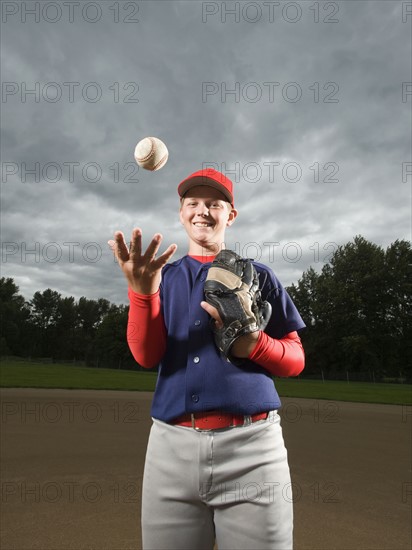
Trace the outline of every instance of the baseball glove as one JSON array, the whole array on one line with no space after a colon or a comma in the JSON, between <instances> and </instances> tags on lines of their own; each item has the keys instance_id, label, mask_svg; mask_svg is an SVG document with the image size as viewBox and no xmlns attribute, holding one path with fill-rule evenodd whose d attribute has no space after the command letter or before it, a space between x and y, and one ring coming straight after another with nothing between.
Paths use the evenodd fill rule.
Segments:
<instances>
[{"instance_id":1,"label":"baseball glove","mask_svg":"<svg viewBox=\"0 0 412 550\"><path fill-rule=\"evenodd\" d=\"M270 303L262 300L259 288L259 281L257 272L251 260L242 258L233 251L225 249L217 254L209 270L205 283L204 289L206 301L217 309L224 325L219 330L213 320L213 327L215 342L219 350L234 364L239 364L244 361L233 356L230 351L235 341L242 336L265 328L270 318L272 310Z\"/></svg>"}]
</instances>

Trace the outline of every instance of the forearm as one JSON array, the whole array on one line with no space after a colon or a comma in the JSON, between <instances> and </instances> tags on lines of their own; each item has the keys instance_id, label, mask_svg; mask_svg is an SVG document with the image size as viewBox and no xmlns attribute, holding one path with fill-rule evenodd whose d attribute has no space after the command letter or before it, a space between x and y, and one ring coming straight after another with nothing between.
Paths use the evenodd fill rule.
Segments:
<instances>
[{"instance_id":1,"label":"forearm","mask_svg":"<svg viewBox=\"0 0 412 550\"><path fill-rule=\"evenodd\" d=\"M260 331L257 343L248 358L252 361L263 367L274 375L282 377L296 376L303 370L305 363L305 357L303 347L300 339L296 331L290 333L281 339L274 339L262 331Z\"/></svg>"},{"instance_id":2,"label":"forearm","mask_svg":"<svg viewBox=\"0 0 412 550\"><path fill-rule=\"evenodd\" d=\"M127 341L132 354L138 364L145 368L152 368L158 364L164 354L166 347L166 339L167 335L163 317L160 305L160 295L159 291L151 295L143 295L135 293L129 286L128 295L130 304L127 331Z\"/></svg>"}]
</instances>

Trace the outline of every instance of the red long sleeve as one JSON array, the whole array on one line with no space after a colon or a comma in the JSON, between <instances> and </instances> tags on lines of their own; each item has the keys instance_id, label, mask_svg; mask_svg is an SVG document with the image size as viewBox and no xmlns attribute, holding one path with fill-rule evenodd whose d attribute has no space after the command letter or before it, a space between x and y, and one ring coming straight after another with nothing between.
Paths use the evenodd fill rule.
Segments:
<instances>
[{"instance_id":1,"label":"red long sleeve","mask_svg":"<svg viewBox=\"0 0 412 550\"><path fill-rule=\"evenodd\" d=\"M145 368L152 368L159 363L166 349L166 330L160 304L160 291L152 295L143 295L136 293L129 286L128 293L130 304L127 331L127 341L132 354L137 363Z\"/></svg>"},{"instance_id":2,"label":"red long sleeve","mask_svg":"<svg viewBox=\"0 0 412 550\"><path fill-rule=\"evenodd\" d=\"M296 331L290 333L281 339L274 339L262 331L259 335L258 341L253 351L248 358L264 368L274 375L283 377L296 376L303 370L305 362L304 351L299 337Z\"/></svg>"}]
</instances>

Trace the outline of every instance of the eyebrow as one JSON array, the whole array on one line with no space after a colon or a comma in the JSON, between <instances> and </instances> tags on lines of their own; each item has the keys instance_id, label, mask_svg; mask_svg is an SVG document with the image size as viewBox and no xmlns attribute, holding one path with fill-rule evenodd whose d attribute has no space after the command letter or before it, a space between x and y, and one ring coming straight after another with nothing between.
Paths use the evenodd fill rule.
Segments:
<instances>
[{"instance_id":1,"label":"eyebrow","mask_svg":"<svg viewBox=\"0 0 412 550\"><path fill-rule=\"evenodd\" d=\"M182 199L185 200L201 200L213 202L227 202L222 199L214 198L210 198L204 199L197 197L186 197L186 196Z\"/></svg>"}]
</instances>

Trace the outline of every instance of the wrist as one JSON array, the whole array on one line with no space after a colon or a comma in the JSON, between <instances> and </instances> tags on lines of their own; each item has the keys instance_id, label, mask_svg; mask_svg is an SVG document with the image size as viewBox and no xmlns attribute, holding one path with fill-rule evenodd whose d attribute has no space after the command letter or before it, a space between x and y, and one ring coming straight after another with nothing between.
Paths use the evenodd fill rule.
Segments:
<instances>
[{"instance_id":1,"label":"wrist","mask_svg":"<svg viewBox=\"0 0 412 550\"><path fill-rule=\"evenodd\" d=\"M259 337L260 332L259 330L252 333L245 335L241 337L236 340L232 347L231 352L235 357L242 358L248 358L253 352L257 344Z\"/></svg>"},{"instance_id":2,"label":"wrist","mask_svg":"<svg viewBox=\"0 0 412 550\"><path fill-rule=\"evenodd\" d=\"M157 293L159 289L151 288L147 288L139 287L139 289L134 291L136 292L137 294L148 296L153 295Z\"/></svg>"},{"instance_id":3,"label":"wrist","mask_svg":"<svg viewBox=\"0 0 412 550\"><path fill-rule=\"evenodd\" d=\"M134 284L133 285L129 283L129 289L133 292L139 295L144 296L151 296L157 293L159 291L158 287L157 289L153 287L146 287Z\"/></svg>"},{"instance_id":4,"label":"wrist","mask_svg":"<svg viewBox=\"0 0 412 550\"><path fill-rule=\"evenodd\" d=\"M156 293L159 289L159 284L158 284L151 282L144 283L140 281L133 280L128 280L128 285L131 289L133 291L136 293L143 295L151 295Z\"/></svg>"}]
</instances>

